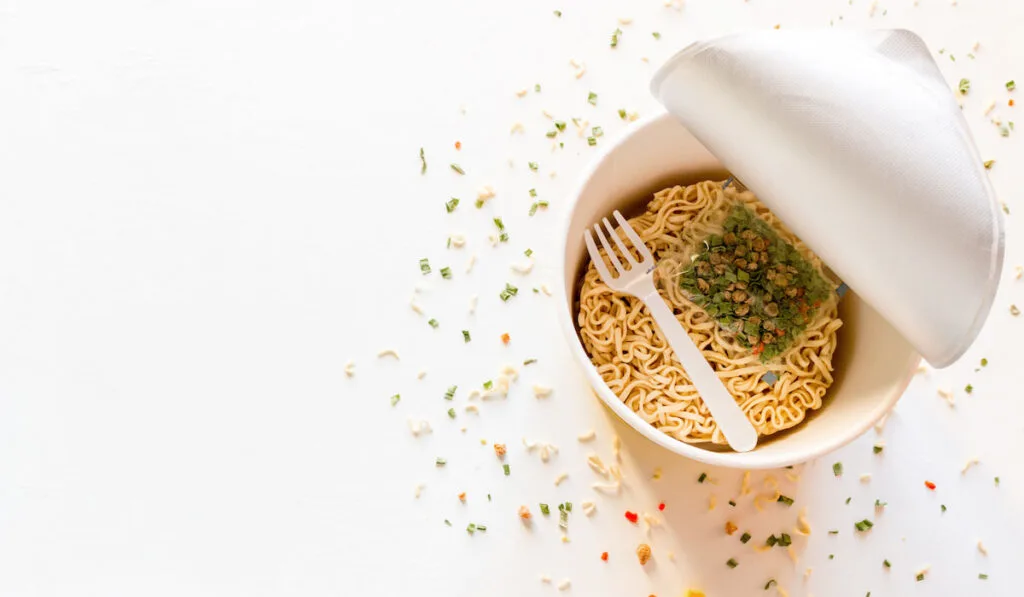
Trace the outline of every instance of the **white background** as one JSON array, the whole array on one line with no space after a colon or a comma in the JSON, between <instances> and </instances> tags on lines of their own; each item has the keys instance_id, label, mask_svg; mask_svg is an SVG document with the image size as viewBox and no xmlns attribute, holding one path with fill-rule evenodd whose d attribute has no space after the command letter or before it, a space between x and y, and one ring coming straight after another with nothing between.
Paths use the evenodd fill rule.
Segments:
<instances>
[{"instance_id":1,"label":"white background","mask_svg":"<svg viewBox=\"0 0 1024 597\"><path fill-rule=\"evenodd\" d=\"M1024 4L1002 0L882 0L871 17L868 1L692 0L680 11L659 2L298 1L0 0L0 595L555 595L539 576L572 580L568 594L675 597L691 586L714 596L758 595L771 577L795 595L1018 595L1024 506L1023 319L1009 316L1010 303L1024 304L1024 282L1013 280L1013 266L1024 263L1020 244L1021 130L1004 139L982 113L990 99L1000 104L993 114L1012 121L1004 81L1024 77ZM797 504L756 511L748 495L733 509L741 472L706 468L657 449L617 421L590 395L556 328L553 300L529 289L552 283L565 197L585 162L627 128L615 111L654 112L646 84L656 64L694 39L753 28L829 26L911 28L925 36L949 81L972 80L964 108L998 191L1009 206L1006 273L988 326L961 364L917 377L884 430L885 452L873 456L874 431L834 455L797 469L799 484L772 473ZM596 496L584 456L596 451L609 461L612 434L621 435L628 490L618 497ZM468 390L528 357L536 358L504 402L486 403L478 416L463 412ZM606 131L595 149L569 129L563 150L552 152L543 108L565 121L578 116ZM664 527L652 532L654 560L642 569L632 553L645 534L624 519L623 511L653 512L665 501ZM815 532L794 539L796 565L780 550L753 552L770 533L788 532L804 506ZM556 516L539 518L537 502L573 501L568 543L560 542ZM523 437L555 443L561 451L546 465L522 446ZM511 239L495 249L486 241L496 214L504 217ZM538 264L525 279L508 270L529 246ZM508 443L509 477L481 439ZM755 535L747 546L722 531L726 519ZM407 418L426 417L435 433L414 439ZM499 194L480 212L471 204L485 183ZM457 420L448 420L443 391L455 383ZM552 207L529 218L530 187ZM469 246L457 251L444 248L449 233L465 233ZM508 304L497 298L507 279L521 290ZM515 514L526 503L539 519L525 528ZM532 397L534 382L555 387L546 402ZM852 523L866 517L876 521L871 533L855 534ZM407 306L417 284L425 318ZM938 388L956 391L955 409L936 396ZM398 349L401 362L375 358L382 348ZM599 504L592 519L579 512L584 499ZM598 440L580 445L575 436L592 427ZM454 215L442 208L451 195L463 199ZM586 63L585 76L575 79L571 57ZM419 275L421 257L429 257L435 273ZM480 295L476 316L467 314L468 297ZM467 534L468 522L485 523L486 533ZM419 147L423 146L430 168L420 176ZM608 48L615 27L624 30L617 49ZM833 478L832 462L843 461L846 474ZM926 581L914 582L917 570L931 565ZM347 360L355 361L355 378L342 374ZM960 469L972 457L981 462L962 476ZM453 280L436 275L451 264ZM702 470L716 483L695 482Z\"/></svg>"}]
</instances>

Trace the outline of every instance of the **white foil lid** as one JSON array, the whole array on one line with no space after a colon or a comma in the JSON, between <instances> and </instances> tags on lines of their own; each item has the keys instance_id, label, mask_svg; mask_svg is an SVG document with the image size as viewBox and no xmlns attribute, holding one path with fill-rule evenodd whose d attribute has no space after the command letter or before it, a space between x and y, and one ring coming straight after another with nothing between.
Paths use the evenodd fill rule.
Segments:
<instances>
[{"instance_id":1,"label":"white foil lid","mask_svg":"<svg viewBox=\"0 0 1024 597\"><path fill-rule=\"evenodd\" d=\"M958 105L921 38L909 31L827 32L768 31L737 35L693 44L669 60L653 78L653 93L720 161L782 219L836 274L902 333L933 366L944 367L955 361L975 339L992 305L1003 263L1004 237L1001 210Z\"/></svg>"}]
</instances>

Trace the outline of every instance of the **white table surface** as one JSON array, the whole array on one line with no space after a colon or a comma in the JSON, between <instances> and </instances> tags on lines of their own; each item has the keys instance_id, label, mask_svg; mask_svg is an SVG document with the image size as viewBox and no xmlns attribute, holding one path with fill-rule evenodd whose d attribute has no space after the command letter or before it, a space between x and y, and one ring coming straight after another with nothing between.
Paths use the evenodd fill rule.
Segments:
<instances>
[{"instance_id":1,"label":"white table surface","mask_svg":"<svg viewBox=\"0 0 1024 597\"><path fill-rule=\"evenodd\" d=\"M659 2L277 1L0 0L0 595L446 595L555 595L560 579L572 580L566 594L675 597L691 586L714 596L760 595L773 577L794 596L1017 595L1020 591L1024 434L1024 317L1009 316L1010 303L1024 304L1024 283L1012 278L1024 255L1020 245L1021 131L1004 139L982 113L990 99L1003 120L1013 120L1004 81L1024 77L1024 3L997 0L882 0L871 13L867 1L691 0L679 11ZM840 27L910 27L926 37L950 82L972 80L964 108L996 188L1008 204L1006 274L988 324L971 352L955 367L918 376L882 432L886 451L872 455L875 432L804 468L796 484L773 472L796 505L755 510L748 495L733 509L741 472L704 467L656 448L619 422L590 395L556 327L553 299L529 291L554 280L557 234L573 180L597 150L573 134L552 154L542 109L604 127L606 144L627 130L616 109L648 114L658 109L646 86L656 64L697 37L756 28ZM592 450L611 460L611 435L621 436L628 489L617 497L596 496L585 458ZM536 358L505 401L485 404L479 416L463 412L467 390L528 357ZM664 501L664 526L651 532L654 561L642 569L632 553L645 532L624 520L623 511L652 512ZM782 549L753 552L770 533L789 532L803 507L814 530L810 538L794 537L795 564ZM556 516L540 518L537 503L573 502L568 544L560 541ZM554 443L560 451L546 464L523 447L522 437ZM495 215L503 216L512 239L495 249L486 241ZM526 278L508 271L529 246L538 265ZM483 439L508 443L508 478ZM413 438L405 422L412 416L429 419L434 433ZM493 185L498 195L480 212L471 203L482 185ZM755 536L749 545L723 533L726 519ZM457 420L448 420L443 393L455 383ZM529 218L530 187L552 207ZM522 289L508 304L497 297L507 279ZM539 519L526 529L516 517L522 503ZM445 249L450 233L466 234L467 248ZM533 398L533 383L555 388L547 401ZM375 358L384 347L398 350L401 362ZM871 533L854 533L855 520L875 520ZM936 395L939 388L956 392L953 409ZM454 215L442 209L450 195L463 199ZM415 286L426 317L408 307ZM592 427L598 439L581 445L576 435ZM586 63L585 76L576 80L570 58ZM598 503L593 518L579 512L585 499ZM421 257L429 257L435 273L420 276ZM617 50L608 45L616 26L624 30ZM423 146L430 168L420 176L419 147ZM467 300L480 295L476 316L467 315ZM463 270L471 253L479 258L471 275ZM351 358L357 373L349 380L342 369ZM834 461L844 462L845 475L833 478ZM931 565L926 581L915 582L916 571ZM469 521L489 528L470 536ZM436 275L451 264L453 280ZM697 484L703 470L715 483Z\"/></svg>"}]
</instances>

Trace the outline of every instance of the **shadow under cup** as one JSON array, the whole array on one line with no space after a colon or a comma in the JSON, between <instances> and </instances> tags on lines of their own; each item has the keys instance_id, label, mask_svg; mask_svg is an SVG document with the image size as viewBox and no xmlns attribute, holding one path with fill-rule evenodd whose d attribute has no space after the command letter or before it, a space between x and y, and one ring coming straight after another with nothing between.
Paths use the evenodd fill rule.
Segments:
<instances>
[{"instance_id":1,"label":"shadow under cup","mask_svg":"<svg viewBox=\"0 0 1024 597\"><path fill-rule=\"evenodd\" d=\"M588 257L583 240L583 231L618 208L627 217L639 213L655 191L675 184L684 185L708 179L722 180L729 175L720 162L669 114L664 114L644 120L602 154L584 175L574 195L569 196L571 204L565 233L559 311L559 318L573 353L599 397L625 422L649 439L674 452L710 464L748 469L781 467L808 461L852 441L884 416L904 392L920 361L920 356L905 338L852 290L840 300L839 313L843 321L833 362L835 381L826 394L821 409L809 413L804 422L789 430L759 439L759 444L752 452L740 453L709 444L685 444L658 431L625 406L603 381L582 346L577 326L578 294Z\"/></svg>"}]
</instances>

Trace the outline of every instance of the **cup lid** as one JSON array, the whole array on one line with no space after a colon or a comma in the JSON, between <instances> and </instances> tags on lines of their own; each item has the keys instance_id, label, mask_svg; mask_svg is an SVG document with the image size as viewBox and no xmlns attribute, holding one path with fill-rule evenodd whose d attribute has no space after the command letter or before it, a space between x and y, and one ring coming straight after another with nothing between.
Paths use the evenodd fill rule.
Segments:
<instances>
[{"instance_id":1,"label":"cup lid","mask_svg":"<svg viewBox=\"0 0 1024 597\"><path fill-rule=\"evenodd\" d=\"M961 110L921 38L906 30L849 32L831 31L756 31L692 44L674 56L657 72L650 86L655 97L740 180L786 223L841 279L892 324L933 366L944 367L957 360L976 338L993 303L1005 251L1001 210Z\"/></svg>"}]
</instances>

